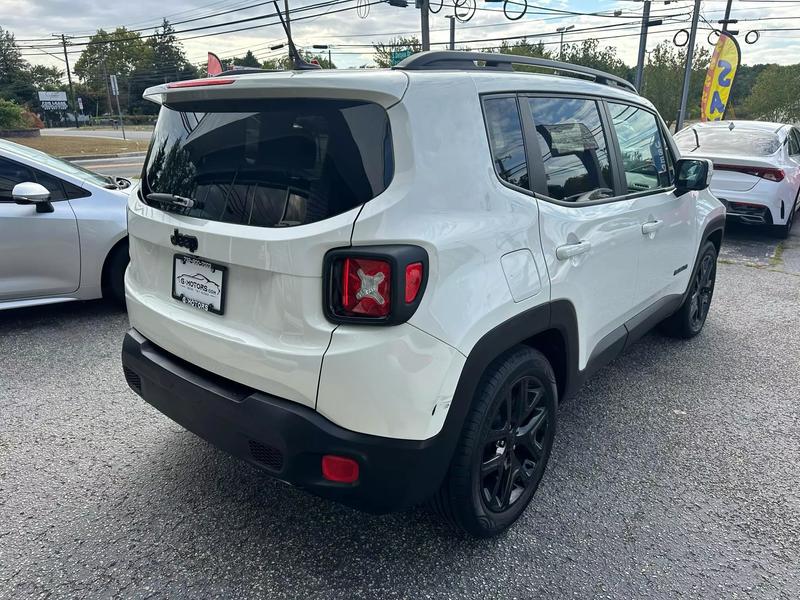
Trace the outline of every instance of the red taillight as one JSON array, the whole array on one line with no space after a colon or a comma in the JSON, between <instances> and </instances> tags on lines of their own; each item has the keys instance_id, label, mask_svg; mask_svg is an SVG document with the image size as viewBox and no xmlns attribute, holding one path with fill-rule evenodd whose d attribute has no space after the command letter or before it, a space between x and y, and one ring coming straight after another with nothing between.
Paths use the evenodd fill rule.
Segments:
<instances>
[{"instance_id":1,"label":"red taillight","mask_svg":"<svg viewBox=\"0 0 800 600\"><path fill-rule=\"evenodd\" d=\"M215 78L211 78L191 80L168 83L166 87L171 89L174 88L200 87L205 86L212 86L232 84L237 80L233 79L227 79Z\"/></svg>"},{"instance_id":2,"label":"red taillight","mask_svg":"<svg viewBox=\"0 0 800 600\"><path fill-rule=\"evenodd\" d=\"M340 483L353 483L357 481L359 477L359 464L354 460L349 458L333 455L323 455L321 465L323 477L327 480Z\"/></svg>"},{"instance_id":3,"label":"red taillight","mask_svg":"<svg viewBox=\"0 0 800 600\"><path fill-rule=\"evenodd\" d=\"M344 259L342 267L342 291L341 306L345 313L352 316L385 317L389 315L391 308L391 266L388 261L356 257Z\"/></svg>"},{"instance_id":4,"label":"red taillight","mask_svg":"<svg viewBox=\"0 0 800 600\"><path fill-rule=\"evenodd\" d=\"M422 283L423 275L423 266L421 262L416 262L406 266L405 275L405 303L412 303L416 298Z\"/></svg>"},{"instance_id":5,"label":"red taillight","mask_svg":"<svg viewBox=\"0 0 800 600\"><path fill-rule=\"evenodd\" d=\"M775 182L779 182L783 180L785 176L784 170L778 168L764 167L755 167L724 164L715 164L713 169L720 170L733 171L743 173Z\"/></svg>"}]
</instances>

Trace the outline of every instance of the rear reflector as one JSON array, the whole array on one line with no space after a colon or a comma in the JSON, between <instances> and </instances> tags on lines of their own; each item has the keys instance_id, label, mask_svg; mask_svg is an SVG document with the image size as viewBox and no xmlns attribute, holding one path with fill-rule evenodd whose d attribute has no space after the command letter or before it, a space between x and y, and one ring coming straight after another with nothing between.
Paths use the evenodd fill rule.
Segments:
<instances>
[{"instance_id":1,"label":"rear reflector","mask_svg":"<svg viewBox=\"0 0 800 600\"><path fill-rule=\"evenodd\" d=\"M354 460L349 458L333 455L323 455L321 464L323 477L327 480L340 483L353 483L357 481L359 477L359 464Z\"/></svg>"},{"instance_id":2,"label":"rear reflector","mask_svg":"<svg viewBox=\"0 0 800 600\"><path fill-rule=\"evenodd\" d=\"M778 168L764 167L755 167L724 164L714 164L714 169L738 172L761 178L775 182L779 182L783 180L785 176L784 170Z\"/></svg>"},{"instance_id":3,"label":"rear reflector","mask_svg":"<svg viewBox=\"0 0 800 600\"><path fill-rule=\"evenodd\" d=\"M416 298L422 283L423 275L423 266L421 262L416 262L406 266L405 275L405 301L407 304L413 302Z\"/></svg>"},{"instance_id":4,"label":"rear reflector","mask_svg":"<svg viewBox=\"0 0 800 600\"><path fill-rule=\"evenodd\" d=\"M204 79L200 79L183 81L168 83L166 87L169 89L178 88L212 86L225 85L234 83L237 80L233 79L208 78Z\"/></svg>"},{"instance_id":5,"label":"rear reflector","mask_svg":"<svg viewBox=\"0 0 800 600\"><path fill-rule=\"evenodd\" d=\"M342 272L342 290L341 307L346 315L383 318L390 314L391 306L391 266L389 262L384 260L355 257L344 258Z\"/></svg>"}]
</instances>

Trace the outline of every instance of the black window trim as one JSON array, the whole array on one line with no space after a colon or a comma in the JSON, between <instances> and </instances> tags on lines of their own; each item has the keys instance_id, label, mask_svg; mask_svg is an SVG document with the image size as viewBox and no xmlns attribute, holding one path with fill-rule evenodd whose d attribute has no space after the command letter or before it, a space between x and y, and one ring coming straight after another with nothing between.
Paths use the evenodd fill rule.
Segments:
<instances>
[{"instance_id":1,"label":"black window trim","mask_svg":"<svg viewBox=\"0 0 800 600\"><path fill-rule=\"evenodd\" d=\"M622 182L619 170L620 160L615 134L610 126L610 116L604 103L606 97L592 94L578 94L566 92L529 92L519 92L519 97L530 98L559 98L595 101L604 133L612 176L612 185L615 192L614 196L579 202L561 200L550 197L547 193L545 168L541 159L542 155L536 134L535 124L530 110L525 111L529 130L528 135L532 137L532 141L537 149L535 162L538 167L536 171L537 177L535 184L535 198L564 207L575 208L605 204L625 199L622 193Z\"/></svg>"},{"instance_id":2,"label":"black window trim","mask_svg":"<svg viewBox=\"0 0 800 600\"><path fill-rule=\"evenodd\" d=\"M531 98L560 98L593 100L597 102L602 124L606 132L606 143L612 170L613 183L616 194L610 197L580 202L567 202L550 197L541 190L541 185L545 180L544 170L532 116L523 111L523 127L528 129L524 139L531 140L539 152L535 160L531 160L532 151L528 153L529 181L532 171L536 175L533 194L537 199L568 208L579 208L587 206L594 206L657 194L674 192L675 185L637 192L627 192L619 144L608 107L608 102L627 104L646 111L654 115L666 147L672 158L674 166L679 156L672 138L669 134L663 120L657 112L647 106L625 99L610 98L606 96L590 94L578 94L566 92L529 92L523 91L516 94L520 97Z\"/></svg>"},{"instance_id":3,"label":"black window trim","mask_svg":"<svg viewBox=\"0 0 800 600\"><path fill-rule=\"evenodd\" d=\"M515 92L503 92L501 93L488 93L480 95L480 99L484 128L487 140L489 153L492 160L491 168L497 180L505 187L530 197L536 197L535 192L531 189L513 184L501 178L494 163L494 156L492 139L488 127L488 122L486 112L486 101L494 99L512 98L515 100L520 121L522 137L528 175L529 185L532 179L531 174L532 163L529 150L530 137L530 133L525 123L525 114L521 109L518 94ZM538 179L539 174L537 170L536 174Z\"/></svg>"},{"instance_id":4,"label":"black window trim","mask_svg":"<svg viewBox=\"0 0 800 600\"><path fill-rule=\"evenodd\" d=\"M45 174L57 181L62 193L63 198L59 199L51 199L50 202L61 202L78 199L92 196L91 192L79 185L67 182L72 186L83 191L83 195L70 198L64 183L65 180L57 175L39 169L5 156L0 156L0 160L4 160L21 167L25 168L32 176L32 182L40 184L39 173ZM0 203L9 204L14 204L14 199L4 199L0 198Z\"/></svg>"},{"instance_id":5,"label":"black window trim","mask_svg":"<svg viewBox=\"0 0 800 600\"><path fill-rule=\"evenodd\" d=\"M648 196L654 194L670 193L675 191L676 165L680 155L675 146L674 141L660 115L654 110L640 104L626 100L609 99L604 100L615 146L619 161L617 165L623 184L623 189L627 191L627 181L625 174L624 165L621 156L621 151L608 104L613 103L631 106L649 113L654 117L663 142L665 146L665 150L671 157L673 169L673 183L668 186L663 186L638 192L623 193L618 199L633 199Z\"/></svg>"}]
</instances>

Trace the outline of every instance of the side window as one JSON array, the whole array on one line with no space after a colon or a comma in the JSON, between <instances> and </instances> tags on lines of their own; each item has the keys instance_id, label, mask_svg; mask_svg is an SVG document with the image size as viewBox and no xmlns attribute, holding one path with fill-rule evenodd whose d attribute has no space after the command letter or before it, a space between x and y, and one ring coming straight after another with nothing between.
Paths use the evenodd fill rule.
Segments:
<instances>
[{"instance_id":1,"label":"side window","mask_svg":"<svg viewBox=\"0 0 800 600\"><path fill-rule=\"evenodd\" d=\"M47 188L50 193L50 201L61 201L67 199L62 185L62 181L56 177L43 171L35 170L36 182Z\"/></svg>"},{"instance_id":2,"label":"side window","mask_svg":"<svg viewBox=\"0 0 800 600\"><path fill-rule=\"evenodd\" d=\"M535 126L546 177L548 196L560 200L571 201L595 199L614 195L612 174L604 132L597 104L594 100L565 98L548 98L532 97L527 100Z\"/></svg>"},{"instance_id":3,"label":"side window","mask_svg":"<svg viewBox=\"0 0 800 600\"><path fill-rule=\"evenodd\" d=\"M519 187L529 189L529 183L526 156L521 122L516 99L511 96L501 98L489 98L484 101L484 107L485 117L495 171L500 179Z\"/></svg>"},{"instance_id":4,"label":"side window","mask_svg":"<svg viewBox=\"0 0 800 600\"><path fill-rule=\"evenodd\" d=\"M32 182L35 181L33 174L30 169L23 165L0 157L0 202L9 202L13 201L12 192L13 188L16 184L28 181Z\"/></svg>"},{"instance_id":5,"label":"side window","mask_svg":"<svg viewBox=\"0 0 800 600\"><path fill-rule=\"evenodd\" d=\"M66 181L62 181L62 184L67 194L67 198L71 200L74 199L87 197L91 196L91 192L83 188L81 188Z\"/></svg>"},{"instance_id":6,"label":"side window","mask_svg":"<svg viewBox=\"0 0 800 600\"><path fill-rule=\"evenodd\" d=\"M789 155L794 156L800 155L800 133L797 129L793 129L790 131L789 146Z\"/></svg>"},{"instance_id":7,"label":"side window","mask_svg":"<svg viewBox=\"0 0 800 600\"><path fill-rule=\"evenodd\" d=\"M674 165L665 143L655 115L649 111L629 105L613 103L608 103L612 120L619 142L628 191L632 193L667 187L673 183Z\"/></svg>"}]
</instances>

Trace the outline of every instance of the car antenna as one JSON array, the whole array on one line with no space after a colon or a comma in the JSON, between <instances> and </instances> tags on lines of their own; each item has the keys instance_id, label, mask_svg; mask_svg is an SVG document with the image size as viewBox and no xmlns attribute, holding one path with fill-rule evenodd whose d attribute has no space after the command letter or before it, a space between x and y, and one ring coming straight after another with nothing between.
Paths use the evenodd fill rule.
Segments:
<instances>
[{"instance_id":1,"label":"car antenna","mask_svg":"<svg viewBox=\"0 0 800 600\"><path fill-rule=\"evenodd\" d=\"M287 26L280 9L276 0L272 0L276 10L276 12L280 20L287 37L290 57L292 61L294 70L312 70L321 69L320 65L307 62L301 57L294 44L292 38L291 33Z\"/></svg>"}]
</instances>

